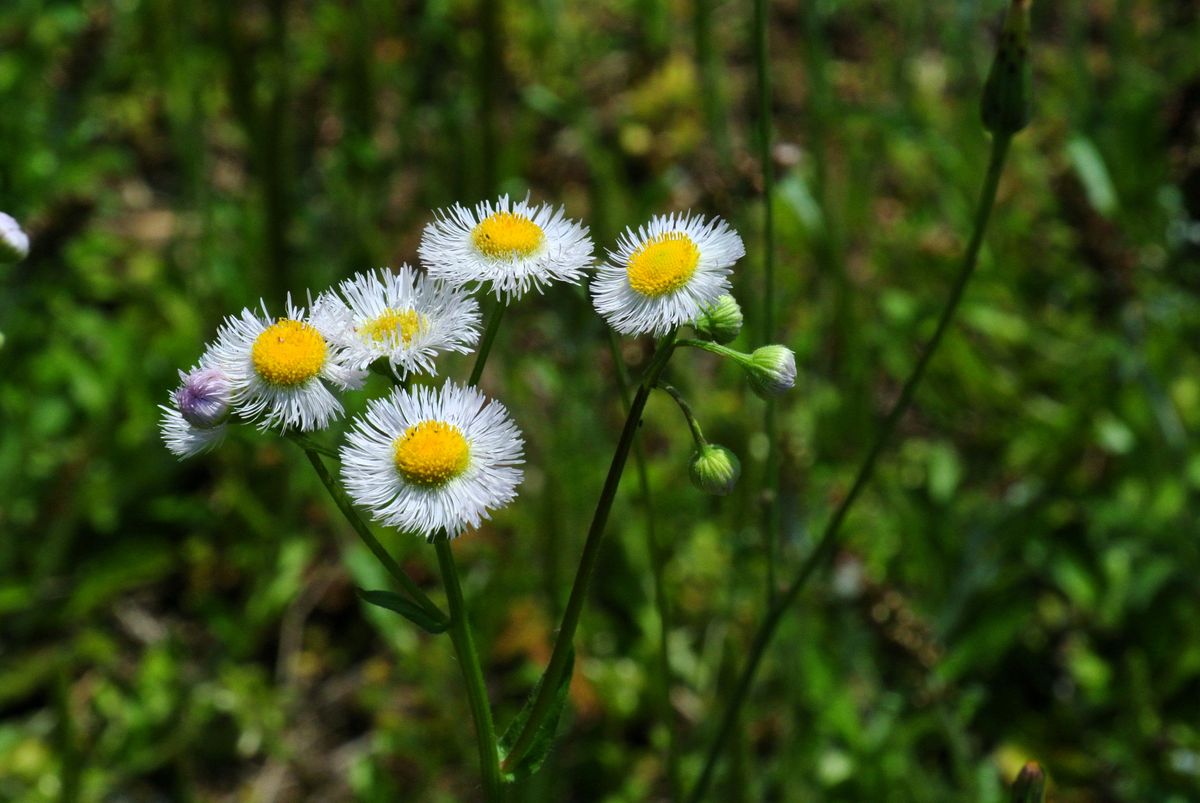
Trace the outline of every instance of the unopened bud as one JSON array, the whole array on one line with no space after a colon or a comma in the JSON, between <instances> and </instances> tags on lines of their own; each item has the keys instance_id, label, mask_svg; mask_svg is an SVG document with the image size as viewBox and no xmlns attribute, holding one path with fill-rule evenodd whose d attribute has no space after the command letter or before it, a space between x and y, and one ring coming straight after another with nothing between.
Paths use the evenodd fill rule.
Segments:
<instances>
[{"instance_id":1,"label":"unopened bud","mask_svg":"<svg viewBox=\"0 0 1200 803\"><path fill-rule=\"evenodd\" d=\"M749 360L744 364L752 390L758 395L763 398L779 395L794 387L796 376L795 355L791 350L781 345L768 345L757 349L749 355Z\"/></svg>"},{"instance_id":2,"label":"unopened bud","mask_svg":"<svg viewBox=\"0 0 1200 803\"><path fill-rule=\"evenodd\" d=\"M16 220L8 214L0 212L0 264L20 262L29 254L29 239Z\"/></svg>"},{"instance_id":3,"label":"unopened bud","mask_svg":"<svg viewBox=\"0 0 1200 803\"><path fill-rule=\"evenodd\" d=\"M689 473L692 483L699 489L707 493L721 496L728 495L733 489L739 479L741 470L740 462L735 454L724 447L713 444L704 444L692 455L689 465Z\"/></svg>"},{"instance_id":4,"label":"unopened bud","mask_svg":"<svg viewBox=\"0 0 1200 803\"><path fill-rule=\"evenodd\" d=\"M182 385L174 392L174 399L181 415L189 423L198 428L207 429L215 427L225 422L229 414L231 385L227 377L220 371L214 368L198 368L185 375L181 372Z\"/></svg>"},{"instance_id":5,"label":"unopened bud","mask_svg":"<svg viewBox=\"0 0 1200 803\"><path fill-rule=\"evenodd\" d=\"M994 135L1011 136L1025 127L1031 118L1032 92L1031 66L1028 56L1031 0L1012 0L1000 37L997 52L984 86L981 107L983 126Z\"/></svg>"},{"instance_id":6,"label":"unopened bud","mask_svg":"<svg viewBox=\"0 0 1200 803\"><path fill-rule=\"evenodd\" d=\"M723 294L704 310L692 325L700 337L722 344L727 344L736 338L743 326L743 313L737 301L730 294Z\"/></svg>"},{"instance_id":7,"label":"unopened bud","mask_svg":"<svg viewBox=\"0 0 1200 803\"><path fill-rule=\"evenodd\" d=\"M1046 776L1038 762L1031 761L1026 763L1020 772L1012 788L1010 800L1014 803L1043 803L1045 792Z\"/></svg>"}]
</instances>

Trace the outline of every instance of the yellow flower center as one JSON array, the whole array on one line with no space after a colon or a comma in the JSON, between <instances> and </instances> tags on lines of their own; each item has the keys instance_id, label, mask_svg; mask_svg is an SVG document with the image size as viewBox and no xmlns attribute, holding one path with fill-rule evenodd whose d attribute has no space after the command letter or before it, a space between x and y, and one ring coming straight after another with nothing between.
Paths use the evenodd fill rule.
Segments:
<instances>
[{"instance_id":1,"label":"yellow flower center","mask_svg":"<svg viewBox=\"0 0 1200 803\"><path fill-rule=\"evenodd\" d=\"M627 265L627 275L631 288L644 296L658 297L675 291L686 285L696 270L700 256L699 249L688 235L680 232L669 232L650 239L630 256Z\"/></svg>"},{"instance_id":2,"label":"yellow flower center","mask_svg":"<svg viewBox=\"0 0 1200 803\"><path fill-rule=\"evenodd\" d=\"M268 327L256 338L251 351L252 363L255 370L262 379L273 385L290 387L301 384L319 374L326 360L326 342L316 329L305 322L288 319L282 319Z\"/></svg>"},{"instance_id":3,"label":"yellow flower center","mask_svg":"<svg viewBox=\"0 0 1200 803\"><path fill-rule=\"evenodd\" d=\"M481 253L493 259L511 259L530 256L540 248L544 239L544 233L541 227L524 215L508 212L497 212L484 219L474 227L471 234L472 242Z\"/></svg>"},{"instance_id":4,"label":"yellow flower center","mask_svg":"<svg viewBox=\"0 0 1200 803\"><path fill-rule=\"evenodd\" d=\"M469 444L456 426L442 421L423 421L410 427L393 444L395 466L406 482L415 485L433 487L440 486L462 473L467 467L469 460Z\"/></svg>"},{"instance_id":5,"label":"yellow flower center","mask_svg":"<svg viewBox=\"0 0 1200 803\"><path fill-rule=\"evenodd\" d=\"M429 323L424 316L412 309L399 310L388 307L383 314L359 327L357 331L365 339L394 346L402 344L406 346L410 344L414 336L424 330Z\"/></svg>"}]
</instances>

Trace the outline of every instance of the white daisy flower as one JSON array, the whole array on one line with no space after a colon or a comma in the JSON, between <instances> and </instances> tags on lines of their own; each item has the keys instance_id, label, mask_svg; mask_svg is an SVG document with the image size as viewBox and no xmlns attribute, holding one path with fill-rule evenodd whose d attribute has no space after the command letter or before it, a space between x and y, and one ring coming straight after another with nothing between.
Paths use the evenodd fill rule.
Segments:
<instances>
[{"instance_id":1,"label":"white daisy flower","mask_svg":"<svg viewBox=\"0 0 1200 803\"><path fill-rule=\"evenodd\" d=\"M212 367L206 354L199 364L188 373L180 372L181 385L170 394L171 405L161 405L160 431L168 449L182 459L216 448L224 438L230 407L232 387L226 376L218 369Z\"/></svg>"},{"instance_id":2,"label":"white daisy flower","mask_svg":"<svg viewBox=\"0 0 1200 803\"><path fill-rule=\"evenodd\" d=\"M342 362L357 370L366 370L377 360L386 359L397 376L423 372L436 375L434 359L440 351L470 353L479 337L480 314L478 303L463 291L424 276L403 265L398 274L386 269L356 275L339 286L340 295L330 291L317 299L316 307L325 308L342 323L329 333L330 341L341 350Z\"/></svg>"},{"instance_id":3,"label":"white daisy flower","mask_svg":"<svg viewBox=\"0 0 1200 803\"><path fill-rule=\"evenodd\" d=\"M667 216L657 216L635 233L628 228L618 241L617 250L609 252L609 261L600 266L591 287L594 307L619 333L630 335L649 333L661 335L694 320L723 294L730 291L729 277L732 265L746 253L740 236L718 217L706 222L705 217L688 214L672 214Z\"/></svg>"},{"instance_id":4,"label":"white daisy flower","mask_svg":"<svg viewBox=\"0 0 1200 803\"><path fill-rule=\"evenodd\" d=\"M272 320L264 304L260 313L245 308L239 316L227 316L211 349L212 364L227 376L233 390L232 405L235 412L246 420L260 419L259 429L276 426L307 431L323 428L342 413L342 406L329 386L342 390L360 387L366 374L344 363L342 351L330 338L340 324L340 318L322 304L306 317L304 308L294 307L289 296L286 317Z\"/></svg>"},{"instance_id":5,"label":"white daisy flower","mask_svg":"<svg viewBox=\"0 0 1200 803\"><path fill-rule=\"evenodd\" d=\"M554 209L550 204L532 205L527 200L512 202L506 194L493 203L485 201L472 210L457 204L435 213L435 220L425 227L418 251L421 261L431 277L446 280L457 286L469 285L473 289L486 282L498 298L517 299L530 289L541 290L556 280L576 284L593 262L593 245L585 225L565 218L563 208Z\"/></svg>"},{"instance_id":6,"label":"white daisy flower","mask_svg":"<svg viewBox=\"0 0 1200 803\"><path fill-rule=\"evenodd\" d=\"M522 479L523 439L503 404L489 400L476 388L459 386L448 381L439 389L420 386L406 391L398 388L388 397L372 401L363 417L358 418L340 452L343 482L353 500L369 510L376 521L432 539L443 531L452 538L488 519L491 511L511 502Z\"/></svg>"}]
</instances>

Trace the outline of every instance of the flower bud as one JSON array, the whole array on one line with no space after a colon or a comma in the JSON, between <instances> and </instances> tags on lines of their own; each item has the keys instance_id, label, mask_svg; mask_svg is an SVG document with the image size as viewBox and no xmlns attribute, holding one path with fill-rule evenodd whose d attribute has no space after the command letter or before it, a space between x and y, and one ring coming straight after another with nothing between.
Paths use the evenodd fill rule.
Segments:
<instances>
[{"instance_id":1,"label":"flower bud","mask_svg":"<svg viewBox=\"0 0 1200 803\"><path fill-rule=\"evenodd\" d=\"M1028 57L1029 39L1029 11L1031 0L1012 0L1000 37L996 55L984 86L981 107L981 116L984 127L994 135L1011 136L1025 127L1031 116L1032 91L1031 68Z\"/></svg>"},{"instance_id":2,"label":"flower bud","mask_svg":"<svg viewBox=\"0 0 1200 803\"><path fill-rule=\"evenodd\" d=\"M727 344L736 338L743 326L743 313L738 303L730 294L723 294L707 307L695 321L692 326L700 337L722 344Z\"/></svg>"},{"instance_id":3,"label":"flower bud","mask_svg":"<svg viewBox=\"0 0 1200 803\"><path fill-rule=\"evenodd\" d=\"M769 345L758 348L749 356L749 360L744 364L752 390L763 399L782 394L790 389L795 385L796 372L795 355L791 350L781 345Z\"/></svg>"},{"instance_id":4,"label":"flower bud","mask_svg":"<svg viewBox=\"0 0 1200 803\"><path fill-rule=\"evenodd\" d=\"M1026 763L1020 772L1012 788L1011 799L1012 803L1043 803L1044 799L1046 778L1043 770L1037 762L1031 761Z\"/></svg>"},{"instance_id":5,"label":"flower bud","mask_svg":"<svg viewBox=\"0 0 1200 803\"><path fill-rule=\"evenodd\" d=\"M704 492L720 496L728 495L736 484L741 472L740 462L734 453L722 446L711 444L704 444L692 455L689 465L689 473L692 484Z\"/></svg>"},{"instance_id":6,"label":"flower bud","mask_svg":"<svg viewBox=\"0 0 1200 803\"><path fill-rule=\"evenodd\" d=\"M231 385L227 377L220 371L214 368L198 368L185 375L181 372L182 385L174 392L174 399L181 415L189 423L198 428L209 429L220 425L228 418L230 405Z\"/></svg>"},{"instance_id":7,"label":"flower bud","mask_svg":"<svg viewBox=\"0 0 1200 803\"><path fill-rule=\"evenodd\" d=\"M7 214L0 211L0 264L20 262L29 254L29 239L16 220Z\"/></svg>"}]
</instances>

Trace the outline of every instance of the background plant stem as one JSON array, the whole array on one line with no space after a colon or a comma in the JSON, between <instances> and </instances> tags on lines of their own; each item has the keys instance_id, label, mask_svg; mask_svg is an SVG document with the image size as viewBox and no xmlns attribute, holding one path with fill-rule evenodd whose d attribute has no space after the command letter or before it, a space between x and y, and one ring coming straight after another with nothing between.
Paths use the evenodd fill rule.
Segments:
<instances>
[{"instance_id":1,"label":"background plant stem","mask_svg":"<svg viewBox=\"0 0 1200 803\"><path fill-rule=\"evenodd\" d=\"M916 389L953 318L976 265L983 238L994 204L1000 177L1011 140L1011 136L997 136L993 141L990 161L977 209L973 232L960 269L934 332L883 423L847 494L830 519L817 545L802 565L792 582L770 607L754 638L747 661L723 716L715 739L709 751L702 771L688 799L695 802L703 799L722 751L737 721L760 663L784 614L814 573L832 554L845 517L871 476L879 456L890 440L901 418L911 405Z\"/></svg>"},{"instance_id":2,"label":"background plant stem","mask_svg":"<svg viewBox=\"0 0 1200 803\"><path fill-rule=\"evenodd\" d=\"M502 319L508 305L508 300L497 300L493 306L480 342L478 354L468 381L469 386L476 386L480 379L496 337Z\"/></svg>"},{"instance_id":3,"label":"background plant stem","mask_svg":"<svg viewBox=\"0 0 1200 803\"><path fill-rule=\"evenodd\" d=\"M626 461L633 444L644 408L651 391L674 350L675 333L672 332L661 341L633 399L594 514L551 658L542 678L540 687L526 723L504 761L506 767L514 766L523 757L539 727L549 712L569 656L603 537L604 531Z\"/></svg>"},{"instance_id":4,"label":"background plant stem","mask_svg":"<svg viewBox=\"0 0 1200 803\"><path fill-rule=\"evenodd\" d=\"M504 794L495 729L481 666L471 632L469 619L453 554L448 537L440 537L434 542L447 595L447 601L450 612L449 633L460 663L476 733L486 801L503 801Z\"/></svg>"}]
</instances>

